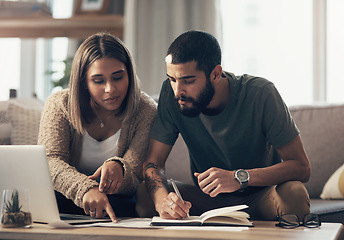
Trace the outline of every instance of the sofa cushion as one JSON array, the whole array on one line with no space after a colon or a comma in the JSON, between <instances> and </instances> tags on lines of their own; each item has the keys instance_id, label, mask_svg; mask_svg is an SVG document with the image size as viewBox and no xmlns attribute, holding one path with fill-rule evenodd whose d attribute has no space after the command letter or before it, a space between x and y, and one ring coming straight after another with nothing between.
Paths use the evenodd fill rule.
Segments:
<instances>
[{"instance_id":1,"label":"sofa cushion","mask_svg":"<svg viewBox=\"0 0 344 240\"><path fill-rule=\"evenodd\" d=\"M343 223L344 225L344 200L329 200L315 199L311 199L311 212L319 215L321 221L324 222L336 222Z\"/></svg>"},{"instance_id":2,"label":"sofa cushion","mask_svg":"<svg viewBox=\"0 0 344 240\"><path fill-rule=\"evenodd\" d=\"M311 163L312 171L311 177L305 185L311 198L319 198L325 184L331 175L343 164L344 154L344 104L328 104L324 105L297 106L290 107L290 111L301 133L300 134L303 141L304 147Z\"/></svg>"},{"instance_id":3,"label":"sofa cushion","mask_svg":"<svg viewBox=\"0 0 344 240\"><path fill-rule=\"evenodd\" d=\"M331 176L326 183L320 196L323 199L344 199L344 164L334 172Z\"/></svg>"},{"instance_id":4,"label":"sofa cushion","mask_svg":"<svg viewBox=\"0 0 344 240\"><path fill-rule=\"evenodd\" d=\"M11 143L11 124L7 116L8 101L1 101L0 104L0 145L7 145Z\"/></svg>"},{"instance_id":5,"label":"sofa cushion","mask_svg":"<svg viewBox=\"0 0 344 240\"><path fill-rule=\"evenodd\" d=\"M35 99L13 99L15 100L10 100L8 106L7 115L12 125L11 140L11 145L37 145L39 127L40 121L40 117L43 104L39 101Z\"/></svg>"},{"instance_id":6,"label":"sofa cushion","mask_svg":"<svg viewBox=\"0 0 344 240\"><path fill-rule=\"evenodd\" d=\"M180 134L178 138L176 141L166 162L165 169L165 173L167 178L172 178L179 181L190 184L194 184L190 166L190 162L189 153L186 144Z\"/></svg>"}]
</instances>

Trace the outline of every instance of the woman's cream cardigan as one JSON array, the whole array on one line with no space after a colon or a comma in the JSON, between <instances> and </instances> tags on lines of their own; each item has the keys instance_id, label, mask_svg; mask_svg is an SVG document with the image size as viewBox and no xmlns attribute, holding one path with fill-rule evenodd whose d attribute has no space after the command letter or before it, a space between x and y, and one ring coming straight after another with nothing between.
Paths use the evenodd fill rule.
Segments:
<instances>
[{"instance_id":1,"label":"woman's cream cardigan","mask_svg":"<svg viewBox=\"0 0 344 240\"><path fill-rule=\"evenodd\" d=\"M42 112L38 142L38 145L45 145L50 170L54 188L72 201L81 208L83 205L83 195L91 188L99 185L95 180L91 180L85 175L75 170L79 162L82 149L82 140L83 136L77 133L70 123L67 107L69 90L63 90L52 95L47 99ZM142 171L143 164L147 152L149 141L149 133L154 119L156 115L156 102L146 94L142 93L138 110L135 114L122 123L120 137L118 143L118 155L112 158L122 162L124 169L124 178L118 193L131 195L134 194L138 185L143 180Z\"/></svg>"}]
</instances>

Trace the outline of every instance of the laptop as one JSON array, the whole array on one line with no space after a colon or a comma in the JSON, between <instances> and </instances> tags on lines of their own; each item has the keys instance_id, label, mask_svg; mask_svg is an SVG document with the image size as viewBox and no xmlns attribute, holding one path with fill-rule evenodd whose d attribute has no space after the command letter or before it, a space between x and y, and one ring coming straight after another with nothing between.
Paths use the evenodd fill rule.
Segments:
<instances>
[{"instance_id":1,"label":"laptop","mask_svg":"<svg viewBox=\"0 0 344 240\"><path fill-rule=\"evenodd\" d=\"M34 223L46 223L56 227L67 227L68 225L81 224L100 222L111 222L110 218L102 219L91 218L90 216L85 215L59 214L53 186L51 179L49 168L46 156L46 152L44 146L38 145L0 145L0 195L2 200L2 194L4 189L28 189L30 193L30 209Z\"/></svg>"}]
</instances>

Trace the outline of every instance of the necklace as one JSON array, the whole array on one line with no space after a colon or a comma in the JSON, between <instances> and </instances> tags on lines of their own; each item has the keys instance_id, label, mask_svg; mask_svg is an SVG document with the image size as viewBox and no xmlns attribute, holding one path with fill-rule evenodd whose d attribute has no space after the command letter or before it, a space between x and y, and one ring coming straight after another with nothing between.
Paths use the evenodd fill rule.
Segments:
<instances>
[{"instance_id":1,"label":"necklace","mask_svg":"<svg viewBox=\"0 0 344 240\"><path fill-rule=\"evenodd\" d=\"M102 120L99 118L100 122L100 128L103 128L105 126Z\"/></svg>"},{"instance_id":2,"label":"necklace","mask_svg":"<svg viewBox=\"0 0 344 240\"><path fill-rule=\"evenodd\" d=\"M100 118L97 110L101 109L100 108L100 107L96 102L91 100L91 107L92 107L95 114L100 123L100 125L99 123L100 128L104 128L105 126L105 122L112 116L114 116L114 113L117 111L111 111L110 114L103 119Z\"/></svg>"},{"instance_id":3,"label":"necklace","mask_svg":"<svg viewBox=\"0 0 344 240\"><path fill-rule=\"evenodd\" d=\"M100 128L102 128L106 125L103 123L113 115L113 113L110 113L103 121L98 115L97 113L96 115L97 117L100 122L100 126L99 124Z\"/></svg>"}]
</instances>

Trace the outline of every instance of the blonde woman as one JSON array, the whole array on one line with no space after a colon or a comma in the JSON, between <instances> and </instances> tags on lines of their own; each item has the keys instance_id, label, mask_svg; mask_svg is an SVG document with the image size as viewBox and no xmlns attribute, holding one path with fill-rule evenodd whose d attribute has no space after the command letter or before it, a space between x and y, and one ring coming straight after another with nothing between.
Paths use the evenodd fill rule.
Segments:
<instances>
[{"instance_id":1,"label":"blonde woman","mask_svg":"<svg viewBox=\"0 0 344 240\"><path fill-rule=\"evenodd\" d=\"M135 194L137 186L142 180L142 166L148 147L150 129L156 113L156 103L146 94L140 91L139 81L136 75L132 58L127 48L118 38L106 33L98 33L87 38L81 45L74 56L69 88L52 95L47 99L42 113L38 144L45 146L53 183L55 189L60 212L71 213L80 213L80 210L93 217L101 218L107 215L116 223L118 216L135 216Z\"/></svg>"}]
</instances>

